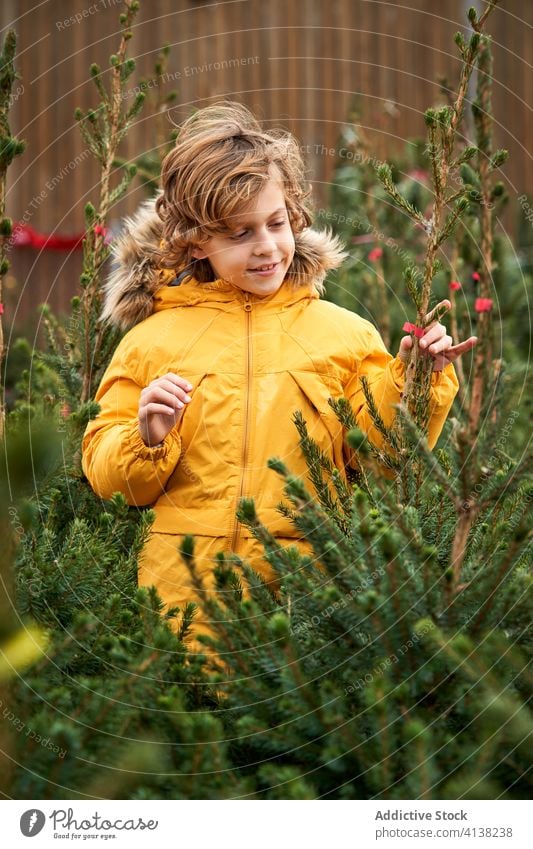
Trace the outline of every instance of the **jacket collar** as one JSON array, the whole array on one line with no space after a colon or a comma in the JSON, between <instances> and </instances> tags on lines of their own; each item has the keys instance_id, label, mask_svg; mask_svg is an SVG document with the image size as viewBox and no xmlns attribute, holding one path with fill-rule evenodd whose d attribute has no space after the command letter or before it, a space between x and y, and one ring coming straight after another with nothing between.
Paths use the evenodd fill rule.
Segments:
<instances>
[{"instance_id":1,"label":"jacket collar","mask_svg":"<svg viewBox=\"0 0 533 849\"><path fill-rule=\"evenodd\" d=\"M158 289L153 298L153 311L155 312L179 306L186 307L201 305L208 307L215 307L222 310L230 311L243 308L246 302L265 310L280 312L300 301L319 298L319 290L311 283L302 283L296 286L285 280L279 290L270 296L262 297L246 292L222 279L217 280L211 283L202 283L193 278L189 278L178 286L165 285Z\"/></svg>"},{"instance_id":2,"label":"jacket collar","mask_svg":"<svg viewBox=\"0 0 533 849\"><path fill-rule=\"evenodd\" d=\"M229 309L246 298L241 290L223 280L217 280L212 283L202 283L190 278L177 287L167 285L176 277L175 272L161 269L155 252L162 240L161 222L155 210L155 198L143 203L132 218L126 219L124 228L113 247L114 267L105 285L102 319L126 330L148 317L152 312L173 307L212 303ZM328 230L319 231L308 228L295 236L295 255L285 281L278 292L264 299L250 296L251 300L281 310L300 300L319 297L324 291L323 281L328 271L339 266L347 255L339 239Z\"/></svg>"}]
</instances>

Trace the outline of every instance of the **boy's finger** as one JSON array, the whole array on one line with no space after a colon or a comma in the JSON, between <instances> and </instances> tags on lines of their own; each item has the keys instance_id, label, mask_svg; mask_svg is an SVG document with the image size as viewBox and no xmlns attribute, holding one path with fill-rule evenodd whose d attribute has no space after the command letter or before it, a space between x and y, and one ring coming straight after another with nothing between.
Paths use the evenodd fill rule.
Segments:
<instances>
[{"instance_id":1,"label":"boy's finger","mask_svg":"<svg viewBox=\"0 0 533 849\"><path fill-rule=\"evenodd\" d=\"M412 338L409 334L409 336L403 336L400 341L400 348L403 350L409 350L412 348L413 342Z\"/></svg>"},{"instance_id":2,"label":"boy's finger","mask_svg":"<svg viewBox=\"0 0 533 849\"><path fill-rule=\"evenodd\" d=\"M423 337L419 340L420 347L425 348L438 341L446 335L446 329L443 325L437 324L433 324L431 327L427 328Z\"/></svg>"},{"instance_id":3,"label":"boy's finger","mask_svg":"<svg viewBox=\"0 0 533 849\"><path fill-rule=\"evenodd\" d=\"M428 346L428 352L433 356L450 350L452 341L452 337L445 335L440 337Z\"/></svg>"},{"instance_id":4,"label":"boy's finger","mask_svg":"<svg viewBox=\"0 0 533 849\"><path fill-rule=\"evenodd\" d=\"M449 356L457 357L465 353L473 348L477 344L478 338L473 336L463 342L451 347L446 351L446 355Z\"/></svg>"},{"instance_id":5,"label":"boy's finger","mask_svg":"<svg viewBox=\"0 0 533 849\"><path fill-rule=\"evenodd\" d=\"M185 388L167 379L163 379L159 382L150 388L155 391L162 390L174 395L182 400L189 401L191 400Z\"/></svg>"},{"instance_id":6,"label":"boy's finger","mask_svg":"<svg viewBox=\"0 0 533 849\"><path fill-rule=\"evenodd\" d=\"M401 360L405 362L407 361L409 352L412 347L413 343L411 336L405 336L401 338L399 348L398 355Z\"/></svg>"},{"instance_id":7,"label":"boy's finger","mask_svg":"<svg viewBox=\"0 0 533 849\"><path fill-rule=\"evenodd\" d=\"M146 399L146 404L155 403L162 403L174 408L180 409L184 407L186 402L173 392L169 392L162 387L157 387L150 392Z\"/></svg>"},{"instance_id":8,"label":"boy's finger","mask_svg":"<svg viewBox=\"0 0 533 849\"><path fill-rule=\"evenodd\" d=\"M169 380L176 385L188 391L192 390L192 385L189 381L174 373L168 373L164 375L159 379Z\"/></svg>"},{"instance_id":9,"label":"boy's finger","mask_svg":"<svg viewBox=\"0 0 533 849\"><path fill-rule=\"evenodd\" d=\"M438 322L451 308L451 302L446 299L437 304L437 306L428 313L425 318L425 325L427 326L435 321Z\"/></svg>"},{"instance_id":10,"label":"boy's finger","mask_svg":"<svg viewBox=\"0 0 533 849\"><path fill-rule=\"evenodd\" d=\"M140 421L145 421L149 416L156 415L178 416L181 412L181 409L178 410L161 403L150 402L139 415Z\"/></svg>"}]
</instances>

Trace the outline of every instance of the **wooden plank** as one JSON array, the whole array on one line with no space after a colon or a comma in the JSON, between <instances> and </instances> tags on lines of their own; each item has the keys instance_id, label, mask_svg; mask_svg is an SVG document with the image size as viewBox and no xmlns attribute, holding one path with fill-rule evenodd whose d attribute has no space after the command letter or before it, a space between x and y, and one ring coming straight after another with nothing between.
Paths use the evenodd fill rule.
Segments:
<instances>
[{"instance_id":1,"label":"wooden plank","mask_svg":"<svg viewBox=\"0 0 533 849\"><path fill-rule=\"evenodd\" d=\"M172 50L169 71L180 77L167 85L179 89L180 97L174 115L176 122L190 114L192 106L202 106L224 94L248 104L268 126L285 124L307 149L318 202L324 204L336 157L314 152L315 145L333 148L356 95L362 110L361 124L372 132L373 151L377 156L394 155L407 139L424 134L423 110L437 98L436 74L446 73L455 86L460 69L452 33L465 22L464 0L441 0L438 10L425 0L413 0L401 5L383 0L304 0L299 4L282 0L205 1L158 0L142 6L131 49L139 60L139 74L151 72L157 50L168 40L180 43ZM18 220L29 210L28 223L44 231L75 232L83 228L83 208L88 198L96 199L98 170L91 157L69 167L85 149L72 117L73 107L94 105L98 99L87 73L93 60L107 67L109 54L116 50L119 4L59 30L54 23L63 13L66 19L87 7L85 0L75 0L58 13L56 5L18 0L19 66L23 73L24 94L14 103L11 117L14 130L29 143L28 152L9 170L9 212ZM502 174L509 186L512 203L522 192L533 192L533 161L528 149L532 126L530 95L533 6L520 0L506 0L488 26L494 34L496 143L509 147L511 157ZM18 315L30 314L53 282L52 299L64 309L77 282L80 257L12 250L13 275L28 281ZM121 151L131 158L155 144L154 122L147 109L131 132ZM135 208L144 193L138 182L111 215L116 219ZM30 205L37 192L61 175L43 203ZM399 115L387 118L382 108L387 99L398 103ZM505 222L516 231L516 203ZM207 65L226 60L218 70ZM4 7L1 21L8 24Z\"/></svg>"},{"instance_id":2,"label":"wooden plank","mask_svg":"<svg viewBox=\"0 0 533 849\"><path fill-rule=\"evenodd\" d=\"M301 33L299 27L301 20L298 3L287 3L287 76L287 101L288 127L299 139L301 134L300 115L300 94L298 90L299 70L299 59L293 58L300 55Z\"/></svg>"}]
</instances>

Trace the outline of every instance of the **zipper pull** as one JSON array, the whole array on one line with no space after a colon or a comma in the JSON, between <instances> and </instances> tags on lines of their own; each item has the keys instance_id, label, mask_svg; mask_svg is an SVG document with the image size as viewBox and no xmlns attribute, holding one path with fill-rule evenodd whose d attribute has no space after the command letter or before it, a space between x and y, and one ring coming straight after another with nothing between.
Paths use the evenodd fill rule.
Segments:
<instances>
[{"instance_id":1,"label":"zipper pull","mask_svg":"<svg viewBox=\"0 0 533 849\"><path fill-rule=\"evenodd\" d=\"M250 301L250 295L247 291L245 294L245 301L243 306L245 311L250 313L252 309L252 305Z\"/></svg>"}]
</instances>

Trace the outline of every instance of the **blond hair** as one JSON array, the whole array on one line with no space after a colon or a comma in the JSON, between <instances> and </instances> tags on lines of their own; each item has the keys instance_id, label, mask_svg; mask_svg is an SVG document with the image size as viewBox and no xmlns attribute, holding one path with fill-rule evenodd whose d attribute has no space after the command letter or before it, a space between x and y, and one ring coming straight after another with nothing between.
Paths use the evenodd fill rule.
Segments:
<instances>
[{"instance_id":1,"label":"blond hair","mask_svg":"<svg viewBox=\"0 0 533 849\"><path fill-rule=\"evenodd\" d=\"M296 139L287 131L279 129L266 132L248 109L239 103L223 101L199 110L182 124L173 149L162 163L162 195L157 199L156 208L161 219L164 244L160 263L168 268L190 268L192 274L200 283L213 280L213 271L208 260L193 259L192 252L212 235L229 231L233 221L251 203L274 173L282 181L288 215L293 233L298 234L312 223L311 205L307 200L311 190L305 179L304 165Z\"/></svg>"}]
</instances>

